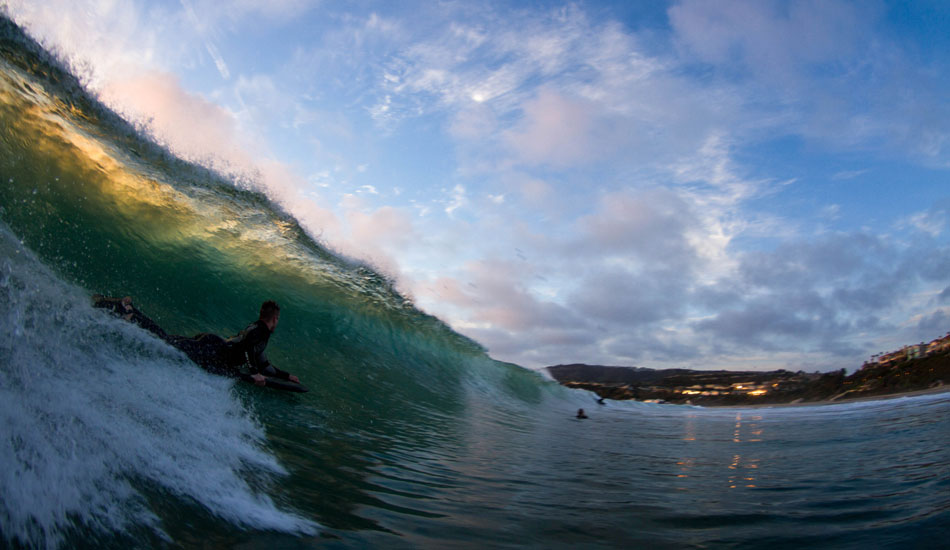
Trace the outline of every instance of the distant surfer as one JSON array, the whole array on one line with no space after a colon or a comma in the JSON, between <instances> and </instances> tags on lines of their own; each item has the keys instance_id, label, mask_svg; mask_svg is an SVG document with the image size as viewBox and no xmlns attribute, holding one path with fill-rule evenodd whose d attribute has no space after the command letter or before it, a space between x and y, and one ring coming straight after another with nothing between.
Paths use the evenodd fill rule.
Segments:
<instances>
[{"instance_id":1,"label":"distant surfer","mask_svg":"<svg viewBox=\"0 0 950 550\"><path fill-rule=\"evenodd\" d=\"M165 340L186 354L196 363L212 372L233 376L241 376L240 368L247 366L250 370L250 379L257 385L262 386L266 384L266 377L278 378L299 384L299 378L274 366L268 359L265 352L269 339L279 322L280 308L275 301L265 301L261 306L259 319L231 338L225 339L212 333L202 333L190 338L179 336L170 336Z\"/></svg>"},{"instance_id":2,"label":"distant surfer","mask_svg":"<svg viewBox=\"0 0 950 550\"><path fill-rule=\"evenodd\" d=\"M587 419L588 417L585 413L584 409L580 408L582 409L578 409L578 411L576 417L578 419Z\"/></svg>"},{"instance_id":3,"label":"distant surfer","mask_svg":"<svg viewBox=\"0 0 950 550\"><path fill-rule=\"evenodd\" d=\"M168 335L160 326L151 319L145 315L133 305L131 296L126 296L122 298L107 297L100 294L94 294L92 297L94 307L106 309L115 315L125 320L133 323L151 332L160 338L167 339Z\"/></svg>"}]
</instances>

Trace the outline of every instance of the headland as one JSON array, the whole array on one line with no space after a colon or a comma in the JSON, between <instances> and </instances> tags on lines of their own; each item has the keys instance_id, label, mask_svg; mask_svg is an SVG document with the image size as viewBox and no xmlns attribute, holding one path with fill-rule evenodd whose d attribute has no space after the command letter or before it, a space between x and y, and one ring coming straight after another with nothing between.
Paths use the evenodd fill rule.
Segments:
<instances>
[{"instance_id":1,"label":"headland","mask_svg":"<svg viewBox=\"0 0 950 550\"><path fill-rule=\"evenodd\" d=\"M765 406L814 405L859 400L875 399L944 391L950 391L950 333L945 337L921 345L907 346L896 352L874 356L853 374L847 376L845 369L825 373L783 370L765 371L750 371L675 369L658 370L639 367L626 367L574 364L546 367L554 379L565 386L589 390L606 399L710 406Z\"/></svg>"}]
</instances>

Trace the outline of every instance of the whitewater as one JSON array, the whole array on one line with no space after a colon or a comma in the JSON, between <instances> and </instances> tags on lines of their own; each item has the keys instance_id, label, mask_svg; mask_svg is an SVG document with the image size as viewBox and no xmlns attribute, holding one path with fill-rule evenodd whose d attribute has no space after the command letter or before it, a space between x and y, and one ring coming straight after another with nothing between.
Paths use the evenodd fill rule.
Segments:
<instances>
[{"instance_id":1,"label":"whitewater","mask_svg":"<svg viewBox=\"0 0 950 550\"><path fill-rule=\"evenodd\" d=\"M493 360L482 347L416 308L373 268L339 256L309 236L287 212L246 184L176 157L85 92L74 75L7 19L0 22L0 547L18 548L240 547L245 548L933 548L943 546L950 533L950 393L871 402L777 409L716 409L615 402L599 405L592 394L565 389L532 371ZM297 375L312 390L306 394L284 394L209 374L148 332L91 307L91 294L133 295L137 306L172 334L234 334L255 318L261 300L278 300L282 319L267 352L276 365ZM589 420L574 419L578 407L587 409Z\"/></svg>"}]
</instances>

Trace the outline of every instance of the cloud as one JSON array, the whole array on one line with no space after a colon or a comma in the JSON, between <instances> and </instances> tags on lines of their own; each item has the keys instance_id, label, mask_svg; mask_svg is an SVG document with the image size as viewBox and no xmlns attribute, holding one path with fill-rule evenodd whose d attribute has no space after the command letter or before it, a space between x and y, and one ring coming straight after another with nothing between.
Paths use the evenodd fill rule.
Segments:
<instances>
[{"instance_id":1,"label":"cloud","mask_svg":"<svg viewBox=\"0 0 950 550\"><path fill-rule=\"evenodd\" d=\"M832 175L831 179L835 181L839 181L848 180L860 177L869 172L866 168L862 170L858 170L844 171L838 172Z\"/></svg>"},{"instance_id":2,"label":"cloud","mask_svg":"<svg viewBox=\"0 0 950 550\"><path fill-rule=\"evenodd\" d=\"M438 303L458 329L480 340L496 357L536 366L573 360L617 360L618 352L629 361L650 357L666 361L695 356L697 349L686 345L686 334L675 334L662 325L680 325L688 310L696 271L708 261L693 246L690 235L702 229L687 195L659 188L645 191L626 191L604 195L593 213L575 220L575 226L564 236L533 234L529 227L519 229L517 224L506 228L507 237L485 239L489 242L521 242L514 255L504 252L510 259L499 259L499 254L483 253L482 260L468 263L463 271L415 290L423 303ZM492 235L495 224L483 216L478 235Z\"/></svg>"},{"instance_id":3,"label":"cloud","mask_svg":"<svg viewBox=\"0 0 950 550\"><path fill-rule=\"evenodd\" d=\"M684 0L668 9L670 23L684 63L700 63L711 67L720 81L743 84L744 102L749 106L767 106L770 120L767 127L847 149L875 149L890 155L895 148L909 152L925 163L945 167L950 165L950 108L944 98L947 82L936 75L941 72L937 67L922 66L914 54L894 35L882 29L887 11L882 2L853 3L835 0L794 0L790 2L739 0L712 3Z\"/></svg>"},{"instance_id":4,"label":"cloud","mask_svg":"<svg viewBox=\"0 0 950 550\"><path fill-rule=\"evenodd\" d=\"M459 184L459 185L454 186L451 192L451 197L448 201L444 209L445 213L451 216L460 208L464 206L468 203L467 193L465 187Z\"/></svg>"},{"instance_id":5,"label":"cloud","mask_svg":"<svg viewBox=\"0 0 950 550\"><path fill-rule=\"evenodd\" d=\"M950 225L950 205L947 200L943 200L933 206L927 210L913 214L906 219L901 221L898 226L911 227L932 238L936 238L943 234Z\"/></svg>"},{"instance_id":6,"label":"cloud","mask_svg":"<svg viewBox=\"0 0 950 550\"><path fill-rule=\"evenodd\" d=\"M949 332L950 330L950 308L942 308L934 311L927 315L921 316L916 327L921 335L927 335L922 337L930 339L937 338Z\"/></svg>"},{"instance_id":7,"label":"cloud","mask_svg":"<svg viewBox=\"0 0 950 550\"><path fill-rule=\"evenodd\" d=\"M472 141L482 140L491 136L495 133L498 123L496 116L490 107L483 102L475 102L471 105L462 107L455 115L448 129L450 134L455 138Z\"/></svg>"},{"instance_id":8,"label":"cloud","mask_svg":"<svg viewBox=\"0 0 950 550\"><path fill-rule=\"evenodd\" d=\"M641 328L645 325L661 320L680 319L685 308L690 282L688 278L668 278L658 277L653 273L639 273L605 266L588 276L571 297L569 304L579 315L599 323L608 323L618 333L625 333L624 328Z\"/></svg>"},{"instance_id":9,"label":"cloud","mask_svg":"<svg viewBox=\"0 0 950 550\"><path fill-rule=\"evenodd\" d=\"M225 171L246 172L253 170L253 162L247 151L252 149L250 140L242 139L237 121L233 113L197 95L186 92L177 77L168 73L153 71L122 79L110 79L105 82L100 93L103 100L132 120L145 121L155 136L173 151L184 158L221 167Z\"/></svg>"},{"instance_id":10,"label":"cloud","mask_svg":"<svg viewBox=\"0 0 950 550\"><path fill-rule=\"evenodd\" d=\"M396 279L401 286L406 286L401 259L421 239L410 214L402 210L387 206L367 212L360 211L360 203L351 203L345 215L348 231L344 234L337 234L331 244L340 246L345 253L369 262L380 271Z\"/></svg>"},{"instance_id":11,"label":"cloud","mask_svg":"<svg viewBox=\"0 0 950 550\"><path fill-rule=\"evenodd\" d=\"M922 289L930 286L927 265L920 262L923 250L890 242L883 237L861 233L826 234L814 240L785 243L773 251L745 253L735 276L718 281L712 288L722 299L709 304L714 314L693 324L697 332L710 334L723 343L744 348L764 347L788 351L804 345L819 345L830 353L855 354L854 335L890 326L896 337L896 324L907 311L924 304L914 297ZM938 258L947 259L946 251L930 250ZM948 280L945 272L941 280Z\"/></svg>"},{"instance_id":12,"label":"cloud","mask_svg":"<svg viewBox=\"0 0 950 550\"><path fill-rule=\"evenodd\" d=\"M406 213L392 207L382 207L368 214L352 211L348 215L348 220L352 227L352 236L358 242L367 244L384 245L391 245L395 247L402 247L407 243L412 242L418 238L410 216Z\"/></svg>"},{"instance_id":13,"label":"cloud","mask_svg":"<svg viewBox=\"0 0 950 550\"><path fill-rule=\"evenodd\" d=\"M506 139L510 147L516 151L523 162L530 164L544 164L556 166L565 166L593 160L599 151L593 146L593 113L591 107L579 101L572 101L555 92L545 89L540 92L537 98L524 105L524 117L517 127L507 132Z\"/></svg>"},{"instance_id":14,"label":"cloud","mask_svg":"<svg viewBox=\"0 0 950 550\"><path fill-rule=\"evenodd\" d=\"M607 194L600 199L599 208L593 214L579 218L577 223L583 240L574 246L578 255L593 255L599 257L621 257L641 269L649 271L660 269L688 270L698 257L686 235L697 225L697 219L685 197L669 189L658 188L639 192L624 191Z\"/></svg>"},{"instance_id":15,"label":"cloud","mask_svg":"<svg viewBox=\"0 0 950 550\"><path fill-rule=\"evenodd\" d=\"M258 22L264 21L283 22L300 17L308 11L313 10L320 3L309 0L269 0L265 2L258 0L232 0L228 2L227 9L222 9L221 3L214 0L181 0L181 4L186 11L190 12L194 22L203 32L213 29L215 33L219 33L218 27L244 24L249 21Z\"/></svg>"},{"instance_id":16,"label":"cloud","mask_svg":"<svg viewBox=\"0 0 950 550\"><path fill-rule=\"evenodd\" d=\"M549 200L554 192L553 186L543 180L528 176L512 175L517 181L512 183L517 189L525 201L533 205L539 205L543 204Z\"/></svg>"},{"instance_id":17,"label":"cloud","mask_svg":"<svg viewBox=\"0 0 950 550\"><path fill-rule=\"evenodd\" d=\"M653 196L644 192L604 198L601 209L584 221L604 219L601 225L582 226L570 264L563 252L533 268L546 274L558 273L574 283L566 293L561 280L556 317L569 323L558 328L547 323L539 291L545 284L532 281L529 270L504 271L493 264L494 286L476 290L458 286L470 300L464 310L484 312L465 332L478 337L494 352L527 365L554 364L575 360L616 364L699 366L703 368L823 368L860 363L869 346L898 346L917 338L925 323L931 331L944 319L937 314L902 328L903 319L933 295L921 292L936 283L945 288L950 279L939 267L950 260L948 250L912 246L867 233L833 233L787 242L770 251L730 252L738 259L715 280L704 280L709 262L684 235L710 230L688 215L691 211L687 199L664 190ZM515 346L518 336L534 343L529 350ZM886 342L871 343L870 334L887 334ZM523 253L530 258L545 254L535 247ZM658 236L668 239L664 245L650 242ZM557 334L571 344L558 344ZM924 251L933 258L922 263ZM527 311L541 312L536 316L523 314ZM546 246L560 246L555 239Z\"/></svg>"},{"instance_id":18,"label":"cloud","mask_svg":"<svg viewBox=\"0 0 950 550\"><path fill-rule=\"evenodd\" d=\"M696 0L686 0L669 8L670 23L682 45L700 60L716 65L738 66L755 74L770 79L779 78L782 83L799 82L812 66L851 60L871 37L874 20L881 11L881 5L869 2L859 8L852 3L834 0L797 0L789 2L746 0L733 0L712 4Z\"/></svg>"},{"instance_id":19,"label":"cloud","mask_svg":"<svg viewBox=\"0 0 950 550\"><path fill-rule=\"evenodd\" d=\"M637 37L615 22L593 22L576 6L539 14L514 12L503 19L480 12L464 24L454 23L441 33L417 38L395 55L387 70L384 91L372 109L389 123L435 112L448 114L450 134L460 140L466 156L479 164L481 171L504 171L515 165L561 169L607 160L628 167L655 167L665 160L669 166L691 154L714 134L722 137L723 126L742 128L746 123L735 124L740 103L735 93L714 89L684 77L672 58L646 54Z\"/></svg>"},{"instance_id":20,"label":"cloud","mask_svg":"<svg viewBox=\"0 0 950 550\"><path fill-rule=\"evenodd\" d=\"M467 263L456 277L440 277L429 283L418 283L414 291L417 296L437 300L450 308L458 308L459 316L454 317L453 326L486 344L495 358L516 358L524 364L545 364L536 362L542 356L547 360L562 354L565 347L592 343L588 334L588 323L575 312L554 301L541 297L531 288L534 267L521 260L484 259ZM530 347L524 344L530 340Z\"/></svg>"}]
</instances>

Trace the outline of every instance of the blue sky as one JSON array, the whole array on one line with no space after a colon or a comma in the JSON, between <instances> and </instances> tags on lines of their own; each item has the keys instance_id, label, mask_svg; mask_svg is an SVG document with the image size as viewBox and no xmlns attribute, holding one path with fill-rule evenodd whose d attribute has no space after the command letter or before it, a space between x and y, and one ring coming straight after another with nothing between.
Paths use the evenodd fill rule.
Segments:
<instances>
[{"instance_id":1,"label":"blue sky","mask_svg":"<svg viewBox=\"0 0 950 550\"><path fill-rule=\"evenodd\" d=\"M573 362L659 367L824 369L857 367L872 354L944 335L950 328L950 5L943 2L818 1L469 2L137 1L67 2L8 2L13 19L78 66L87 85L126 117L149 124L154 135L178 154L250 178L329 247L376 265L421 307L486 346L494 357L531 367Z\"/></svg>"}]
</instances>

